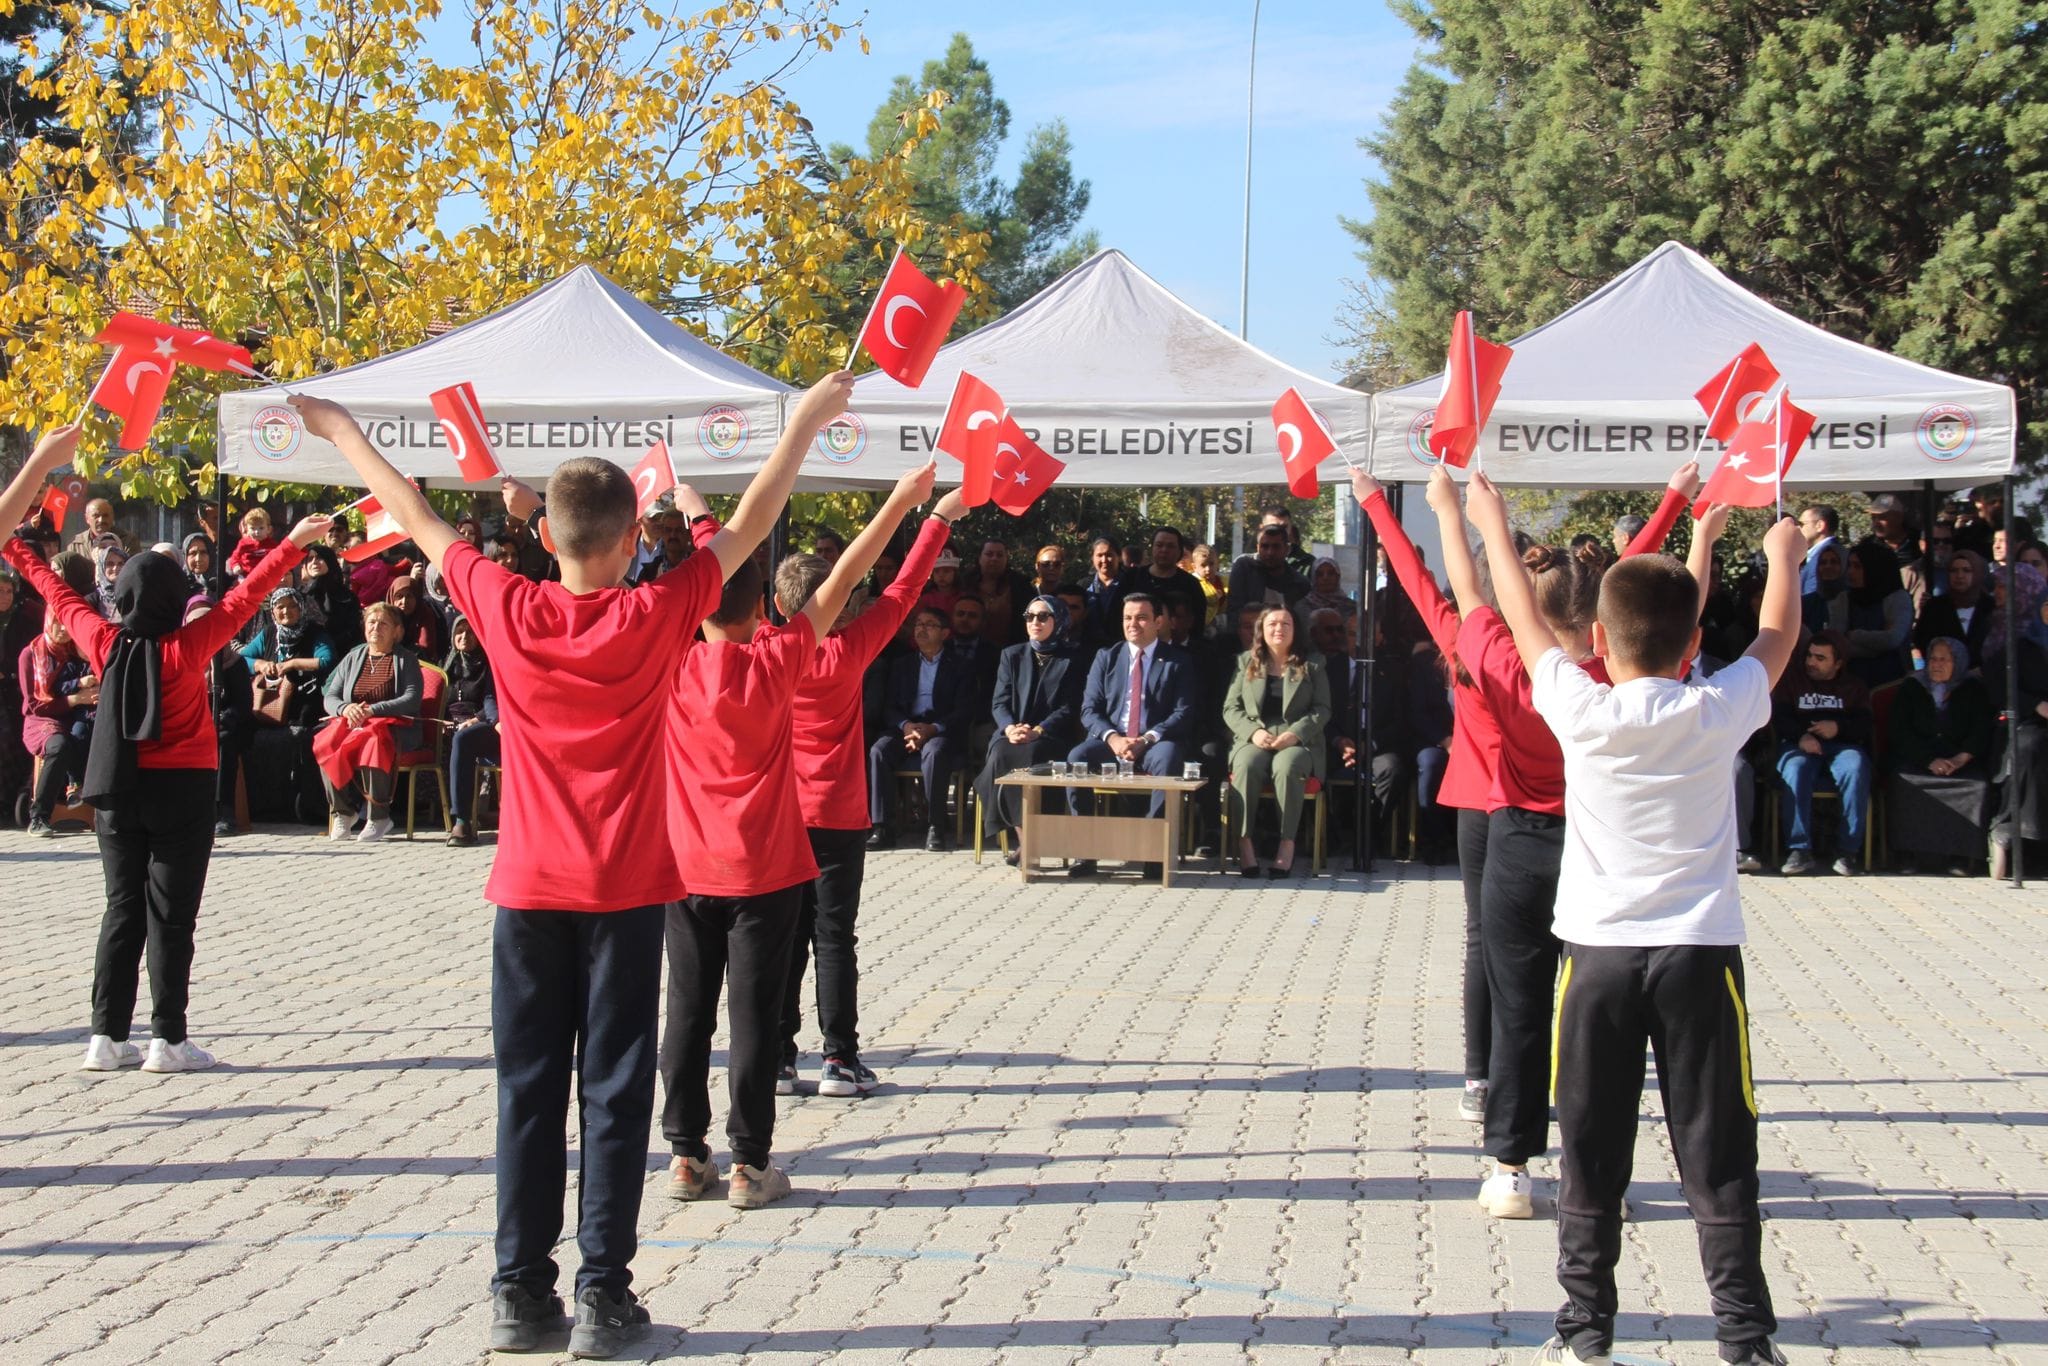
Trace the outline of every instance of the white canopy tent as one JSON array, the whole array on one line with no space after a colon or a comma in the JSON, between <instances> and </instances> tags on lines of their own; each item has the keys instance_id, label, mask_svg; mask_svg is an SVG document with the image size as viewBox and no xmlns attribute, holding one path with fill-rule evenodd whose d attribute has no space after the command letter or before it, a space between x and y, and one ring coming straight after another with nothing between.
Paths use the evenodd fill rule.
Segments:
<instances>
[{"instance_id":1,"label":"white canopy tent","mask_svg":"<svg viewBox=\"0 0 2048 1366\"><path fill-rule=\"evenodd\" d=\"M1059 486L1154 486L1284 482L1271 416L1272 405L1288 387L1299 388L1343 448L1363 452L1369 435L1370 397L1285 365L1230 333L1174 296L1115 250L1105 249L1012 312L941 349L922 386L913 391L877 371L857 380L850 421L825 437L830 473L809 462L804 488L885 484L929 458L957 377L964 369L992 386L1009 405L1013 418L1050 454L1067 464ZM940 457L942 481L957 475L958 464Z\"/></svg>"},{"instance_id":2,"label":"white canopy tent","mask_svg":"<svg viewBox=\"0 0 2048 1366\"><path fill-rule=\"evenodd\" d=\"M1776 308L1738 286L1690 248L1669 241L1581 302L1512 343L1516 351L1481 443L1483 469L1497 483L1563 487L1654 487L1694 451L1705 416L1692 395L1748 343L1758 342L1780 369L1792 400L1817 416L1814 431L1788 472L1787 485L1882 489L1930 482L1954 488L2004 477L2014 467L2016 431L2015 398L2010 387L1956 376L1831 335ZM1443 384L1441 375L1374 395L1371 469L1383 480L1422 480L1432 465L1425 438ZM1707 444L1701 462L1710 469L1720 443Z\"/></svg>"},{"instance_id":3,"label":"white canopy tent","mask_svg":"<svg viewBox=\"0 0 2048 1366\"><path fill-rule=\"evenodd\" d=\"M596 454L631 468L657 439L667 441L680 477L709 492L740 490L779 437L786 385L721 353L587 265L576 269L510 306L416 346L289 386L291 390L341 402L355 413L373 443L404 472L442 486L461 486L454 459L429 402L431 392L464 381L473 383L501 462L507 473L538 482L566 459ZM359 482L336 448L304 431L280 386L225 393L218 404L221 468L232 474L284 482L353 485Z\"/></svg>"}]
</instances>

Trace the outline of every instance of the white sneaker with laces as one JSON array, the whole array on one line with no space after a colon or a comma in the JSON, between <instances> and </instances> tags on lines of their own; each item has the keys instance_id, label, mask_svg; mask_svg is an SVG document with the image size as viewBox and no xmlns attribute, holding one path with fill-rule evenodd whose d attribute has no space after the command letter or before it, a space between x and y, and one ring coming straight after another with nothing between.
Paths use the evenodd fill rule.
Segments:
<instances>
[{"instance_id":1,"label":"white sneaker with laces","mask_svg":"<svg viewBox=\"0 0 2048 1366\"><path fill-rule=\"evenodd\" d=\"M380 841L393 830L395 823L390 817L372 819L356 837L356 842L371 843Z\"/></svg>"},{"instance_id":2,"label":"white sneaker with laces","mask_svg":"<svg viewBox=\"0 0 2048 1366\"><path fill-rule=\"evenodd\" d=\"M1553 1336L1530 1358L1531 1366L1550 1366L1554 1363L1560 1363L1564 1366L1606 1366L1614 1360L1610 1353L1601 1353L1588 1357L1578 1357L1559 1337Z\"/></svg>"},{"instance_id":3,"label":"white sneaker with laces","mask_svg":"<svg viewBox=\"0 0 2048 1366\"><path fill-rule=\"evenodd\" d=\"M170 1073L199 1070L213 1066L217 1060L214 1056L187 1039L174 1044L152 1038L146 1059L141 1064L142 1070L155 1073Z\"/></svg>"},{"instance_id":4,"label":"white sneaker with laces","mask_svg":"<svg viewBox=\"0 0 2048 1366\"><path fill-rule=\"evenodd\" d=\"M82 1070L105 1072L139 1065L142 1060L142 1050L127 1040L115 1040L105 1035L92 1035L81 1066Z\"/></svg>"},{"instance_id":5,"label":"white sneaker with laces","mask_svg":"<svg viewBox=\"0 0 2048 1366\"><path fill-rule=\"evenodd\" d=\"M328 839L333 842L340 842L348 840L353 822L353 818L343 815L333 815L330 820Z\"/></svg>"},{"instance_id":6,"label":"white sneaker with laces","mask_svg":"<svg viewBox=\"0 0 2048 1366\"><path fill-rule=\"evenodd\" d=\"M1533 1217L1533 1181L1526 1170L1497 1170L1484 1181L1478 1196L1478 1203L1491 1217L1507 1219L1528 1219Z\"/></svg>"}]
</instances>

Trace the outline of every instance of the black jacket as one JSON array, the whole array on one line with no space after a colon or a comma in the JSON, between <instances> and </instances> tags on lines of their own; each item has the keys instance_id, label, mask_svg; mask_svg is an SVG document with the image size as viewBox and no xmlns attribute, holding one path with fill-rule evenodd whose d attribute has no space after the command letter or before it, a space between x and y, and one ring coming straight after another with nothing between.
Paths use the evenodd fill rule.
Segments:
<instances>
[{"instance_id":1,"label":"black jacket","mask_svg":"<svg viewBox=\"0 0 2048 1366\"><path fill-rule=\"evenodd\" d=\"M1081 704L1087 675L1080 657L1065 649L1049 653L1038 666L1035 680L1032 675L1031 646L1027 643L1006 647L999 659L992 700L992 716L998 731L1015 723L1041 727L1049 737L1070 743L1079 736Z\"/></svg>"}]
</instances>

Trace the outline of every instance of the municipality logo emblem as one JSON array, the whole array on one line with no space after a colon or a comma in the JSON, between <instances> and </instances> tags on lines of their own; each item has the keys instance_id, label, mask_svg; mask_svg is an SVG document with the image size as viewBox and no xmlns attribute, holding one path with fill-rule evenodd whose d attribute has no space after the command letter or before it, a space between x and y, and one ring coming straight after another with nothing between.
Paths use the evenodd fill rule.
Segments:
<instances>
[{"instance_id":1,"label":"municipality logo emblem","mask_svg":"<svg viewBox=\"0 0 2048 1366\"><path fill-rule=\"evenodd\" d=\"M828 462L844 465L857 460L864 450L867 439L864 422L855 414L848 412L837 417L821 431L816 442L817 448Z\"/></svg>"},{"instance_id":2,"label":"municipality logo emblem","mask_svg":"<svg viewBox=\"0 0 2048 1366\"><path fill-rule=\"evenodd\" d=\"M1967 408L1952 404L1941 404L1929 408L1921 417L1917 425L1916 438L1923 453L1933 460L1944 462L1952 461L1964 455L1974 443L1977 424L1973 413Z\"/></svg>"},{"instance_id":3,"label":"municipality logo emblem","mask_svg":"<svg viewBox=\"0 0 2048 1366\"><path fill-rule=\"evenodd\" d=\"M1430 448L1429 443L1435 412L1433 408L1418 415L1410 424L1407 435L1407 447L1410 454L1418 463L1433 468L1441 462Z\"/></svg>"},{"instance_id":4,"label":"municipality logo emblem","mask_svg":"<svg viewBox=\"0 0 2048 1366\"><path fill-rule=\"evenodd\" d=\"M257 412L251 422L250 436L257 453L266 460L281 461L288 459L299 446L304 431L298 413L289 406L265 406Z\"/></svg>"},{"instance_id":5,"label":"municipality logo emblem","mask_svg":"<svg viewBox=\"0 0 2048 1366\"><path fill-rule=\"evenodd\" d=\"M733 459L745 449L750 436L749 423L744 413L728 404L707 409L700 419L698 427L699 445L710 458L723 461Z\"/></svg>"}]
</instances>

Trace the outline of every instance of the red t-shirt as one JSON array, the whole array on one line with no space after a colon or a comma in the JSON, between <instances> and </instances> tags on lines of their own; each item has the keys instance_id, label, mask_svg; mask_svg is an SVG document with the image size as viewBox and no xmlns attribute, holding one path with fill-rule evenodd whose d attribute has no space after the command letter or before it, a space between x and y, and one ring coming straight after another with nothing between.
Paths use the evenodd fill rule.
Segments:
<instances>
[{"instance_id":1,"label":"red t-shirt","mask_svg":"<svg viewBox=\"0 0 2048 1366\"><path fill-rule=\"evenodd\" d=\"M1499 756L1487 810L1511 806L1531 811L1563 816L1564 761L1554 733L1532 707L1530 681L1509 629L1494 610L1482 607L1463 621L1457 639L1457 653L1477 683L1500 730Z\"/></svg>"},{"instance_id":2,"label":"red t-shirt","mask_svg":"<svg viewBox=\"0 0 2048 1366\"><path fill-rule=\"evenodd\" d=\"M1437 800L1442 805L1478 811L1490 810L1501 741L1500 728L1478 686L1453 682L1453 734L1450 754ZM1363 506L1387 551L1391 568L1446 661L1456 658L1460 619L1424 565L1383 493L1375 493Z\"/></svg>"},{"instance_id":3,"label":"red t-shirt","mask_svg":"<svg viewBox=\"0 0 2048 1366\"><path fill-rule=\"evenodd\" d=\"M668 711L668 833L689 894L737 898L764 894L816 879L819 872L805 831L792 759L792 709L798 681L809 665L818 643L808 617L799 614L783 625L763 628L747 641L712 640L692 644L675 672Z\"/></svg>"},{"instance_id":4,"label":"red t-shirt","mask_svg":"<svg viewBox=\"0 0 2048 1366\"><path fill-rule=\"evenodd\" d=\"M1620 559L1642 554L1660 553L1680 514L1687 507L1687 498L1677 490L1667 488L1658 508L1647 521L1645 527L1624 549Z\"/></svg>"},{"instance_id":5,"label":"red t-shirt","mask_svg":"<svg viewBox=\"0 0 2048 1366\"><path fill-rule=\"evenodd\" d=\"M260 607L286 574L304 559L305 552L287 542L263 558L243 580L227 591L214 611L160 638L160 739L136 744L138 769L217 769L219 756L209 692L208 663ZM101 673L120 631L70 590L25 541L11 539L3 554L58 616L96 674Z\"/></svg>"},{"instance_id":6,"label":"red t-shirt","mask_svg":"<svg viewBox=\"0 0 2048 1366\"><path fill-rule=\"evenodd\" d=\"M806 828L833 830L865 829L869 823L863 716L863 681L866 671L909 615L930 575L932 564L947 544L952 528L936 517L926 520L893 582L868 609L842 629L831 632L818 645L809 669L798 683L793 714L795 771L798 797Z\"/></svg>"},{"instance_id":7,"label":"red t-shirt","mask_svg":"<svg viewBox=\"0 0 2048 1366\"><path fill-rule=\"evenodd\" d=\"M693 634L718 603L723 584L717 557L700 553L644 587L606 589L578 596L556 582L536 583L494 564L468 543L452 545L441 567L452 600L470 622L490 657L499 712L504 786L498 851L486 887L487 898L503 908L604 912L681 900L684 881L653 804L665 801L667 754L662 742L676 671Z\"/></svg>"}]
</instances>

